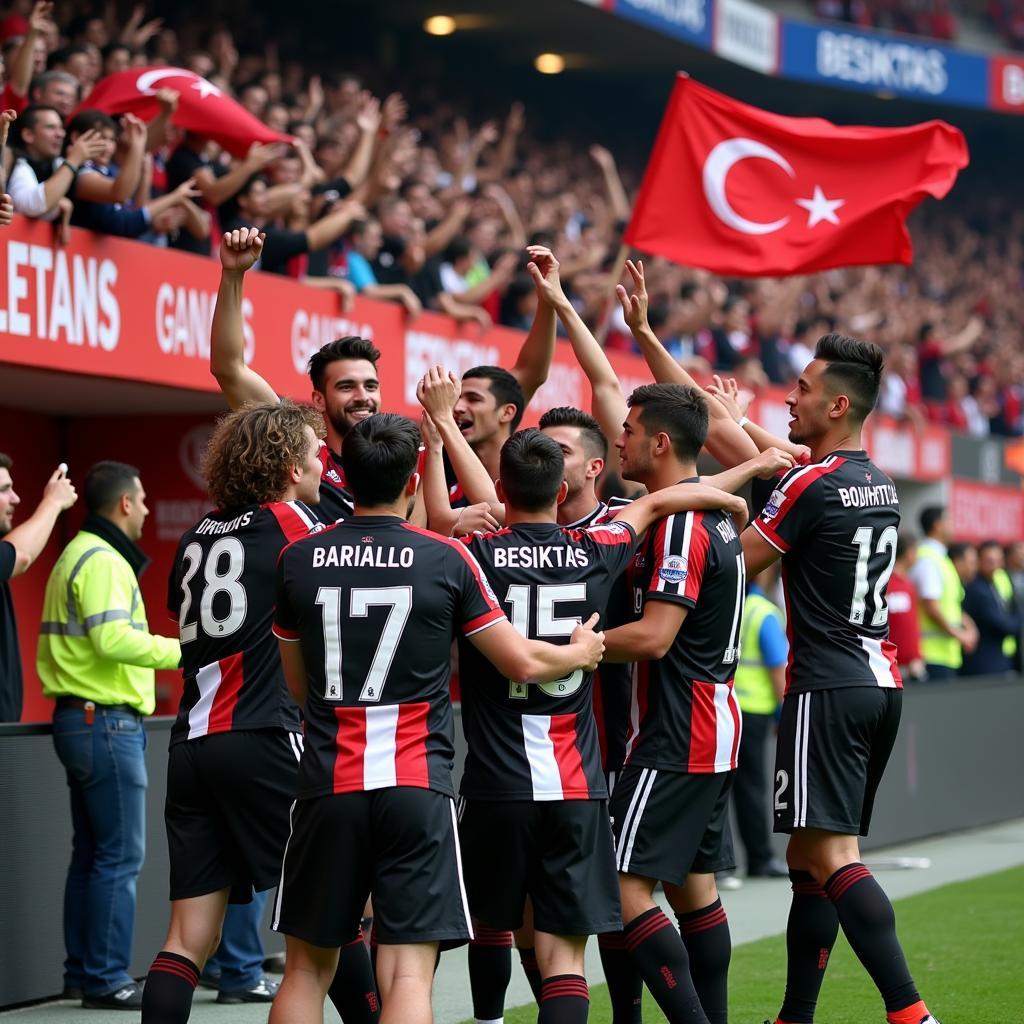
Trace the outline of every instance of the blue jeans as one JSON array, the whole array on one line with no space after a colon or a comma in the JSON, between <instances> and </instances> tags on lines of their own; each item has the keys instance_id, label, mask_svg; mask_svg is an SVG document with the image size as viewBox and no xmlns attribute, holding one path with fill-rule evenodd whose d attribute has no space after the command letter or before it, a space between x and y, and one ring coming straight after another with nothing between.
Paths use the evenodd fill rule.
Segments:
<instances>
[{"instance_id":1,"label":"blue jeans","mask_svg":"<svg viewBox=\"0 0 1024 1024\"><path fill-rule=\"evenodd\" d=\"M79 988L91 996L110 993L133 981L128 969L132 954L137 878L145 855L145 798L147 778L144 756L146 738L141 719L129 713L96 709L94 723L87 726L83 709L57 709L53 722L53 741L58 756L65 767L70 794L73 831L72 852L64 896L65 987Z\"/></svg>"},{"instance_id":2,"label":"blue jeans","mask_svg":"<svg viewBox=\"0 0 1024 1024\"><path fill-rule=\"evenodd\" d=\"M264 951L260 935L260 926L270 890L255 894L250 904L229 904L222 929L220 945L208 962L207 967L219 972L219 991L230 992L255 988L263 974Z\"/></svg>"}]
</instances>

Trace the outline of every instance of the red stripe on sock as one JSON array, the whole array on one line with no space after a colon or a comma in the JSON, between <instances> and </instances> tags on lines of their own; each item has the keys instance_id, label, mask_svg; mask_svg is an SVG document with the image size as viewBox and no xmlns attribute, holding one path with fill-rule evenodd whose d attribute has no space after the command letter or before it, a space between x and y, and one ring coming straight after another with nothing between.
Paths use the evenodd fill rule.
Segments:
<instances>
[{"instance_id":1,"label":"red stripe on sock","mask_svg":"<svg viewBox=\"0 0 1024 1024\"><path fill-rule=\"evenodd\" d=\"M659 911L646 919L641 919L639 925L635 922L628 926L624 934L628 951L633 951L646 939L659 930L672 927L671 923L663 913Z\"/></svg>"},{"instance_id":2,"label":"red stripe on sock","mask_svg":"<svg viewBox=\"0 0 1024 1024\"><path fill-rule=\"evenodd\" d=\"M555 998L581 998L589 1000L589 991L586 982L581 979L557 979L543 982L541 997L542 1002Z\"/></svg>"},{"instance_id":3,"label":"red stripe on sock","mask_svg":"<svg viewBox=\"0 0 1024 1024\"><path fill-rule=\"evenodd\" d=\"M198 985L198 976L184 965L171 961L161 961L152 963L150 970L175 975L188 983L194 988Z\"/></svg>"},{"instance_id":4,"label":"red stripe on sock","mask_svg":"<svg viewBox=\"0 0 1024 1024\"><path fill-rule=\"evenodd\" d=\"M691 920L680 923L680 930L685 935L695 934L723 924L727 923L727 916L724 908L718 907L713 913Z\"/></svg>"},{"instance_id":5,"label":"red stripe on sock","mask_svg":"<svg viewBox=\"0 0 1024 1024\"><path fill-rule=\"evenodd\" d=\"M853 885L867 877L871 877L870 871L862 865L858 864L842 869L830 878L826 884L826 891L830 899L834 902L838 901Z\"/></svg>"},{"instance_id":6,"label":"red stripe on sock","mask_svg":"<svg viewBox=\"0 0 1024 1024\"><path fill-rule=\"evenodd\" d=\"M161 952L154 958L153 965L158 967L166 965L170 965L184 970L197 979L200 974L199 968L189 960L183 957L170 956Z\"/></svg>"},{"instance_id":7,"label":"red stripe on sock","mask_svg":"<svg viewBox=\"0 0 1024 1024\"><path fill-rule=\"evenodd\" d=\"M474 937L471 941L472 945L507 948L511 948L513 944L513 932L487 927L474 921Z\"/></svg>"}]
</instances>

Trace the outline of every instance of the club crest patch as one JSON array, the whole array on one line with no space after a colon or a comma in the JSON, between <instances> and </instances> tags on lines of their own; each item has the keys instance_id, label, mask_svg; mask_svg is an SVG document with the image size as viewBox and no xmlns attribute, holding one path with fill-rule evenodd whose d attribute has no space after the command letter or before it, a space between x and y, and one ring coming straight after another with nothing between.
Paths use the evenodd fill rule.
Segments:
<instances>
[{"instance_id":1,"label":"club crest patch","mask_svg":"<svg viewBox=\"0 0 1024 1024\"><path fill-rule=\"evenodd\" d=\"M680 556L671 555L665 558L658 571L659 577L665 582L671 584L679 584L685 582L688 574L687 560Z\"/></svg>"}]
</instances>

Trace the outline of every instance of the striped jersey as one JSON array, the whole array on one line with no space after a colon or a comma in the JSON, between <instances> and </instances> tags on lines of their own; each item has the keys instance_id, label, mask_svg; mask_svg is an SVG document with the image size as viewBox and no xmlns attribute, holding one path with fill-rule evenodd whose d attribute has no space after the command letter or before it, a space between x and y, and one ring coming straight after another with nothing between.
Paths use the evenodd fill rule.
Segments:
<instances>
[{"instance_id":1,"label":"striped jersey","mask_svg":"<svg viewBox=\"0 0 1024 1024\"><path fill-rule=\"evenodd\" d=\"M353 497L348 489L343 466L339 456L332 452L325 443L321 442L318 454L322 467L320 490L320 500L316 509L318 518L327 525L332 525L338 521L352 515L354 511Z\"/></svg>"},{"instance_id":2,"label":"striped jersey","mask_svg":"<svg viewBox=\"0 0 1024 1024\"><path fill-rule=\"evenodd\" d=\"M456 635L469 636L505 619L483 573L465 546L415 527L395 516L356 516L287 547L278 562L273 633L283 640L300 642L309 690L305 706L305 747L298 774L298 799L399 786L429 788L453 796L451 770L454 757L453 715L448 690L452 642Z\"/></svg>"},{"instance_id":3,"label":"striped jersey","mask_svg":"<svg viewBox=\"0 0 1024 1024\"><path fill-rule=\"evenodd\" d=\"M731 517L721 511L693 511L660 519L649 531L627 573L633 601L630 619L639 620L648 601L667 601L685 606L689 611L664 658L657 660L634 663L625 764L697 773L720 773L735 768L741 729L741 715L733 690L733 678L739 659L739 638L745 590L745 569L742 548Z\"/></svg>"},{"instance_id":4,"label":"striped jersey","mask_svg":"<svg viewBox=\"0 0 1024 1024\"><path fill-rule=\"evenodd\" d=\"M599 741L602 767L605 772L617 772L623 765L629 717L632 668L630 664L603 662L594 674L593 693L593 706ZM628 621L632 601L624 572L614 584L606 612L602 617L601 628L608 629ZM566 525L567 529L582 529L611 522L618 512L630 505L632 499L613 497L598 504L591 513L574 523Z\"/></svg>"},{"instance_id":5,"label":"striped jersey","mask_svg":"<svg viewBox=\"0 0 1024 1024\"><path fill-rule=\"evenodd\" d=\"M228 513L213 510L181 537L169 581L168 610L179 622L184 689L170 739L171 744L216 733L278 726L296 732L300 729L298 711L286 688L276 642L270 632L273 614L275 565L284 546L322 527L309 507L298 501L271 503Z\"/></svg>"},{"instance_id":6,"label":"striped jersey","mask_svg":"<svg viewBox=\"0 0 1024 1024\"><path fill-rule=\"evenodd\" d=\"M592 704L592 673L577 670L565 678L541 684L527 684L501 676L493 665L468 643L459 644L463 720L468 750L460 791L464 797L492 800L536 800L605 799L607 795ZM525 637L566 644L576 625L598 611L602 624L614 580L630 560L637 544L635 533L627 523L582 530L564 529L555 523L521 523L494 533L474 535L463 540L484 570L514 627Z\"/></svg>"},{"instance_id":7,"label":"striped jersey","mask_svg":"<svg viewBox=\"0 0 1024 1024\"><path fill-rule=\"evenodd\" d=\"M782 571L790 647L786 693L854 686L902 687L895 646L889 641L886 589L895 564L900 511L896 485L861 451L837 451L820 462L795 468L780 479L751 527L782 553Z\"/></svg>"}]
</instances>

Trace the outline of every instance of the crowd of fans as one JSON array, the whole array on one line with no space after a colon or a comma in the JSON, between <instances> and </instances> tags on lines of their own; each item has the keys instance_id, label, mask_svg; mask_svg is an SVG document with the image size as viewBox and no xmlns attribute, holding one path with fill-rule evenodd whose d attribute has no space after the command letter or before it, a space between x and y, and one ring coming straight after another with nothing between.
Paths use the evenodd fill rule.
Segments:
<instances>
[{"instance_id":1,"label":"crowd of fans","mask_svg":"<svg viewBox=\"0 0 1024 1024\"><path fill-rule=\"evenodd\" d=\"M1017 50L1024 49L1024 0L813 0L814 11L819 18L849 23L858 27L906 33L943 41L954 41L958 34L958 18L969 18L991 30L1003 44Z\"/></svg>"},{"instance_id":2,"label":"crowd of fans","mask_svg":"<svg viewBox=\"0 0 1024 1024\"><path fill-rule=\"evenodd\" d=\"M261 267L339 292L345 305L357 294L401 304L412 318L426 308L481 325L529 326L537 297L525 269L527 241L557 250L567 291L584 319L613 350L634 345L611 294L612 271L642 171L643 153L631 152L621 168L608 148L545 140L543 114L515 104L493 119L474 124L454 100L384 91L374 96L358 76L334 69L320 77L269 47L259 53L239 53L230 30L210 28L200 49L183 46L176 32L138 7L124 24L111 21L112 5L92 14L86 6L16 0L0 23L0 46L7 71L1 106L17 111L3 158L15 213L53 221L62 235L70 224L208 255L221 229L258 224L268 235ZM917 426L930 420L973 435L1024 433L1024 355L1020 350L1020 325L1024 320L1024 215L980 190L915 214L915 266L853 269L779 280L731 281L656 259L646 261L652 323L676 357L699 375L726 370L750 390L790 383L806 362L817 336L835 328L879 343L889 355L881 408ZM176 127L177 92L161 89L159 114L146 125L130 114L115 120L88 107L89 92L105 74L153 64L179 65L202 75L294 144L257 144L235 159L214 142ZM876 4L872 10L932 10L933 4Z\"/></svg>"}]
</instances>

